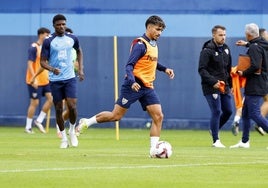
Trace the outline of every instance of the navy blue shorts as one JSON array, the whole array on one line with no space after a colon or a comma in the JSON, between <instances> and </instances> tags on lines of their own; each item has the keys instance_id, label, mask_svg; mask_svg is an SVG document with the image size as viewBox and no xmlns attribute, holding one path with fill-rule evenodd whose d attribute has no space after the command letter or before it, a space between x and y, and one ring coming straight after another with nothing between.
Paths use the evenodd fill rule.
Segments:
<instances>
[{"instance_id":1,"label":"navy blue shorts","mask_svg":"<svg viewBox=\"0 0 268 188\"><path fill-rule=\"evenodd\" d=\"M144 111L146 111L146 107L149 105L156 104L160 104L160 100L154 89L143 87L137 92L132 90L130 85L122 85L121 89L121 93L116 103L117 104L122 107L127 109L134 103L135 103L138 99Z\"/></svg>"},{"instance_id":2,"label":"navy blue shorts","mask_svg":"<svg viewBox=\"0 0 268 188\"><path fill-rule=\"evenodd\" d=\"M51 91L50 84L42 86L38 86L38 89L36 89L33 87L32 86L32 85L27 84L28 88L29 97L33 99L39 99L44 96L45 96L46 93L51 93Z\"/></svg>"},{"instance_id":3,"label":"navy blue shorts","mask_svg":"<svg viewBox=\"0 0 268 188\"><path fill-rule=\"evenodd\" d=\"M76 78L71 78L71 79L60 81L52 81L50 82L53 99L53 102L56 103L63 100L63 99L68 98L77 98L76 91Z\"/></svg>"}]
</instances>

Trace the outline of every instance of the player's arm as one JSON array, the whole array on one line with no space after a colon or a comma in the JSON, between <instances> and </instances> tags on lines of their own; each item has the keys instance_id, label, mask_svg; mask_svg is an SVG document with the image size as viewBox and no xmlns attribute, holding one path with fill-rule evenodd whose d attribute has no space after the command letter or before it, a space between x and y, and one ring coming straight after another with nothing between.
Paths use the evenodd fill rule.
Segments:
<instances>
[{"instance_id":1,"label":"player's arm","mask_svg":"<svg viewBox=\"0 0 268 188\"><path fill-rule=\"evenodd\" d=\"M173 79L175 75L173 69L168 68L159 63L157 63L157 70L165 72L169 77L171 79Z\"/></svg>"},{"instance_id":2,"label":"player's arm","mask_svg":"<svg viewBox=\"0 0 268 188\"><path fill-rule=\"evenodd\" d=\"M128 61L127 65L126 66L126 78L131 86L132 90L138 92L141 87L139 83L136 82L135 77L133 73L134 67L137 62L146 52L146 48L145 44L141 41L137 41L139 42L132 44L131 51Z\"/></svg>"},{"instance_id":3,"label":"player's arm","mask_svg":"<svg viewBox=\"0 0 268 188\"><path fill-rule=\"evenodd\" d=\"M36 82L34 82L33 78L35 74L35 70L34 70L33 66L35 62L36 57L37 49L35 45L36 44L32 44L32 45L28 50L28 55L27 68L30 74L31 78L30 83L32 86L33 87L37 89L38 85L38 83Z\"/></svg>"},{"instance_id":4,"label":"player's arm","mask_svg":"<svg viewBox=\"0 0 268 188\"><path fill-rule=\"evenodd\" d=\"M54 74L58 75L60 73L60 69L55 68L49 65L48 61L50 54L50 44L48 39L45 39L42 47L41 54L41 59L40 61L41 67L53 73Z\"/></svg>"},{"instance_id":5,"label":"player's arm","mask_svg":"<svg viewBox=\"0 0 268 188\"><path fill-rule=\"evenodd\" d=\"M144 43L142 42L138 42L134 44L133 43L128 61L125 68L126 68L126 78L128 81L130 85L131 85L136 82L135 79L133 72L134 68L134 67L137 62L146 52L146 47Z\"/></svg>"},{"instance_id":6,"label":"player's arm","mask_svg":"<svg viewBox=\"0 0 268 188\"><path fill-rule=\"evenodd\" d=\"M33 87L37 89L38 88L38 84L35 80L35 74L34 70L32 66L34 62L32 60L28 60L27 64L27 68L29 71L31 75L31 79L30 83L32 86Z\"/></svg>"},{"instance_id":7,"label":"player's arm","mask_svg":"<svg viewBox=\"0 0 268 188\"><path fill-rule=\"evenodd\" d=\"M73 35L74 43L73 47L76 51L77 55L78 69L78 73L79 79L80 81L84 80L84 73L83 68L84 70L83 61L83 54L81 46L80 46L78 38L77 38L74 36Z\"/></svg>"},{"instance_id":8,"label":"player's arm","mask_svg":"<svg viewBox=\"0 0 268 188\"><path fill-rule=\"evenodd\" d=\"M78 69L78 73L79 79L80 81L84 80L84 74L83 67L84 69L83 62L83 54L81 46L78 50L76 50L77 55Z\"/></svg>"},{"instance_id":9,"label":"player's arm","mask_svg":"<svg viewBox=\"0 0 268 188\"><path fill-rule=\"evenodd\" d=\"M35 73L30 82L32 83L30 84L37 83L35 81L36 77L44 71L44 68L40 67L36 73Z\"/></svg>"},{"instance_id":10,"label":"player's arm","mask_svg":"<svg viewBox=\"0 0 268 188\"><path fill-rule=\"evenodd\" d=\"M49 65L49 64L46 57L41 57L41 59L40 63L42 68L54 73L54 74L58 75L60 73L60 69L55 68Z\"/></svg>"}]
</instances>

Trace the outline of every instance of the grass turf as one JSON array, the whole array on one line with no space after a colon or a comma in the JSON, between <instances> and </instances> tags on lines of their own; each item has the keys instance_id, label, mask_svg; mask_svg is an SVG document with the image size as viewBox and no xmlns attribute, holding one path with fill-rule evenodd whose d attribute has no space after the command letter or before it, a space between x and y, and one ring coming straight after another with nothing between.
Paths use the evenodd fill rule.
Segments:
<instances>
[{"instance_id":1,"label":"grass turf","mask_svg":"<svg viewBox=\"0 0 268 188\"><path fill-rule=\"evenodd\" d=\"M120 141L115 140L115 129L101 129L93 128L88 130L79 137L79 148L59 149L60 139L56 137L56 130L51 128L49 134L42 134L35 130L36 134L30 135L23 132L23 128L16 128L0 127L0 177L1 187L22 187L33 188L37 187L42 188L58 187L62 188L75 187L88 187L92 188L99 187L133 188L164 187L170 188L184 187L225 188L240 187L247 188L268 187L268 163L267 136L261 136L255 132L251 132L251 149L220 149L211 147L211 138L207 131L177 130L162 130L161 140L167 140L173 145L173 155L168 159L152 159L148 157L149 147L149 130L123 129L120 130ZM224 131L220 133L222 142L227 146L235 144L240 140L241 134L235 138L230 131Z\"/></svg>"}]
</instances>

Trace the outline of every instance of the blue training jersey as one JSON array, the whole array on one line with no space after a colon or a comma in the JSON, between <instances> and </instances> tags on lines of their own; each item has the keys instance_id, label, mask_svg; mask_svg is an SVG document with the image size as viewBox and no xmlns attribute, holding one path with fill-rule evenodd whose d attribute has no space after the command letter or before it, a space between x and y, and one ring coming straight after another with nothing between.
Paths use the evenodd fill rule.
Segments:
<instances>
[{"instance_id":1,"label":"blue training jersey","mask_svg":"<svg viewBox=\"0 0 268 188\"><path fill-rule=\"evenodd\" d=\"M55 68L60 69L60 74L56 75L51 72L49 72L49 77L50 81L60 81L70 79L75 77L74 67L73 62L72 49L79 50L79 42L76 36L70 34L64 33L66 34L62 36L58 36L54 33L53 35L44 40L43 47L42 45L41 57L45 57L48 61L49 65Z\"/></svg>"}]
</instances>

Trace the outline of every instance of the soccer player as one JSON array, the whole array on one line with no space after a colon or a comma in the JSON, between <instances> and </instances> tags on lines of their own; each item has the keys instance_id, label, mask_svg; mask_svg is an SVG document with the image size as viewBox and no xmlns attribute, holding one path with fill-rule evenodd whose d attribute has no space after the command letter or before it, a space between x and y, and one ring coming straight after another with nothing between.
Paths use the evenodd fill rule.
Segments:
<instances>
[{"instance_id":1,"label":"soccer player","mask_svg":"<svg viewBox=\"0 0 268 188\"><path fill-rule=\"evenodd\" d=\"M76 74L78 70L78 64L76 51L73 47L72 52L72 59L74 66L74 70ZM69 118L69 110L67 105L66 104L65 100L63 100L63 108L64 110L62 116L63 114L63 118L64 122L68 120ZM60 138L62 138L61 132L58 125L56 123L57 135ZM69 34L73 34L73 32L71 28L66 27L65 32ZM77 136L79 135L78 133Z\"/></svg>"},{"instance_id":2,"label":"soccer player","mask_svg":"<svg viewBox=\"0 0 268 188\"><path fill-rule=\"evenodd\" d=\"M65 31L66 27L66 20L65 16L61 14L56 14L53 19L53 26L55 30L51 37L47 38L44 42L43 47L41 53L41 64L43 68L49 70L49 76L53 98L53 102L55 107L56 115L56 120L62 135L61 141L60 148L68 148L69 145L62 114L63 112L63 99L65 99L67 105L69 110L70 140L73 147L78 147L78 141L77 137L75 133L75 127L77 115L77 110L76 105L77 101L76 90L76 81L73 63L72 58L72 51L73 47L76 50L78 63L78 75L81 82L84 78L83 65L83 58L82 51L79 44L79 41L75 35L66 33Z\"/></svg>"},{"instance_id":3,"label":"soccer player","mask_svg":"<svg viewBox=\"0 0 268 188\"><path fill-rule=\"evenodd\" d=\"M150 141L151 145L150 152L150 157L155 157L154 149L159 139L162 127L163 115L160 100L154 89L153 81L155 80L156 70L164 72L172 79L174 78L174 74L173 70L158 63L158 55L157 40L166 26L163 20L159 16L153 15L148 18L145 24L146 30L144 35L135 39L132 43L130 51L130 55L126 67L126 74L124 82L121 88L121 92L120 96L116 102L113 111L103 111L88 119L84 118L81 119L77 127L78 131L87 128L93 124L107 122L117 121L121 119L127 111L128 109L134 102L139 101L144 111L147 111L152 119L152 125L150 131Z\"/></svg>"},{"instance_id":4,"label":"soccer player","mask_svg":"<svg viewBox=\"0 0 268 188\"><path fill-rule=\"evenodd\" d=\"M38 40L32 44L28 51L28 64L26 76L26 82L28 86L29 95L30 99L30 104L28 108L27 117L26 121L25 132L30 134L34 133L32 127L33 117L40 100L39 99L43 96L47 97L45 101L39 114L37 118L34 122L39 129L42 133L46 133L42 123L46 115L52 104L52 98L51 91L49 83L48 75L48 71L44 71L35 78L35 75L39 70L41 66L40 63L40 59L41 49L44 39L50 34L50 30L42 27L38 29L37 33L38 35Z\"/></svg>"}]
</instances>

